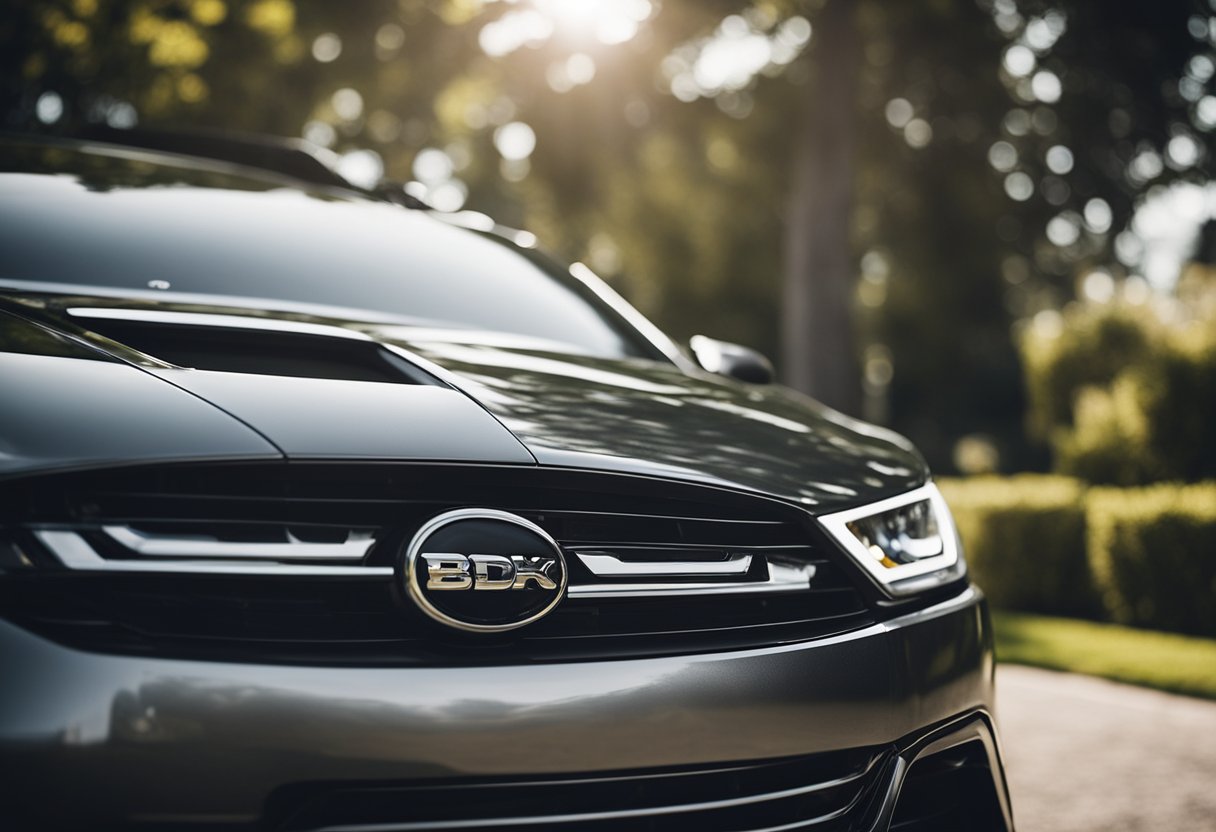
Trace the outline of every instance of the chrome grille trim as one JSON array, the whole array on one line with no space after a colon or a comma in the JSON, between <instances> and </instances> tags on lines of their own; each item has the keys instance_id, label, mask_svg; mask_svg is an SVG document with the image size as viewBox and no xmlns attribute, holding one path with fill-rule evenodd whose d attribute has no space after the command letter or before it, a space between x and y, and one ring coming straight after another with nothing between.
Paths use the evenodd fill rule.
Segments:
<instances>
[{"instance_id":1,"label":"chrome grille trim","mask_svg":"<svg viewBox=\"0 0 1216 832\"><path fill-rule=\"evenodd\" d=\"M301 541L285 528L285 542L250 542L222 541L216 538L197 535L155 534L120 525L104 525L101 530L110 538L135 554L147 557L219 559L295 560L312 559L361 561L375 543L371 530L349 530L345 541L338 543L320 543Z\"/></svg>"},{"instance_id":2,"label":"chrome grille trim","mask_svg":"<svg viewBox=\"0 0 1216 832\"><path fill-rule=\"evenodd\" d=\"M393 567L315 564L296 564L268 561L260 563L197 559L193 560L165 560L109 559L100 555L81 534L75 531L44 529L35 529L32 534L67 568L80 571L207 574L236 575L269 575L291 577L311 576L387 578L393 575Z\"/></svg>"},{"instance_id":3,"label":"chrome grille trim","mask_svg":"<svg viewBox=\"0 0 1216 832\"><path fill-rule=\"evenodd\" d=\"M639 598L643 597L738 594L756 594L807 591L816 571L816 566L812 564L786 564L770 561L767 565L769 573L768 579L763 581L703 582L642 582L626 583L570 584L568 593L571 598Z\"/></svg>"},{"instance_id":4,"label":"chrome grille trim","mask_svg":"<svg viewBox=\"0 0 1216 832\"><path fill-rule=\"evenodd\" d=\"M591 573L599 577L628 578L691 577L738 576L746 574L751 567L753 558L751 554L728 554L725 559L712 560L660 561L624 561L615 552L594 550L576 550L575 554Z\"/></svg>"}]
</instances>

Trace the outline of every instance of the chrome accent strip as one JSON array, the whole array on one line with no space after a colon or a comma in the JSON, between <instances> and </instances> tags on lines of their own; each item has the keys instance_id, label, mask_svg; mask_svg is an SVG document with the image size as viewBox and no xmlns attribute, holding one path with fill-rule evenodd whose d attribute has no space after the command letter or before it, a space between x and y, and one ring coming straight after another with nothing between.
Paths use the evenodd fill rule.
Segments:
<instances>
[{"instance_id":1,"label":"chrome accent strip","mask_svg":"<svg viewBox=\"0 0 1216 832\"><path fill-rule=\"evenodd\" d=\"M748 582L740 581L713 583L658 583L572 584L567 593L573 598L615 598L704 595L755 594L804 591L808 589L817 568L811 564L788 564L770 561L767 565L769 570L769 580Z\"/></svg>"},{"instance_id":2,"label":"chrome accent strip","mask_svg":"<svg viewBox=\"0 0 1216 832\"><path fill-rule=\"evenodd\" d=\"M38 529L32 533L68 569L84 571L199 574L262 575L293 577L306 576L347 576L387 578L393 575L392 567L376 567L337 565L230 562L207 560L173 560L169 561L105 559L78 533L73 531Z\"/></svg>"},{"instance_id":3,"label":"chrome accent strip","mask_svg":"<svg viewBox=\"0 0 1216 832\"><path fill-rule=\"evenodd\" d=\"M129 321L160 324L254 330L258 331L310 335L372 342L372 338L364 333L344 327L250 316L105 307L70 307L65 310L72 318Z\"/></svg>"},{"instance_id":4,"label":"chrome accent strip","mask_svg":"<svg viewBox=\"0 0 1216 832\"><path fill-rule=\"evenodd\" d=\"M606 551L576 551L575 554L594 575L602 577L637 577L641 578L656 577L700 577L728 575L733 576L744 575L749 571L753 558L752 554L730 554L725 561L623 561L615 553Z\"/></svg>"},{"instance_id":5,"label":"chrome accent strip","mask_svg":"<svg viewBox=\"0 0 1216 832\"><path fill-rule=\"evenodd\" d=\"M0 289L61 296L113 299L119 302L148 301L157 304L169 303L227 307L236 310L247 310L250 316L264 316L267 311L292 313L323 318L342 317L353 321L411 326L416 325L429 325L434 322L374 310L247 296L224 295L166 290L142 289L126 287L114 288L95 285L45 281L13 280L0 277Z\"/></svg>"},{"instance_id":6,"label":"chrome accent strip","mask_svg":"<svg viewBox=\"0 0 1216 832\"><path fill-rule=\"evenodd\" d=\"M340 543L311 543L299 540L288 531L286 542L241 542L221 541L213 537L161 535L138 531L127 526L106 525L101 528L111 539L135 553L147 557L192 558L229 558L279 560L318 559L356 561L364 558L375 542L370 531L349 530L346 540Z\"/></svg>"}]
</instances>

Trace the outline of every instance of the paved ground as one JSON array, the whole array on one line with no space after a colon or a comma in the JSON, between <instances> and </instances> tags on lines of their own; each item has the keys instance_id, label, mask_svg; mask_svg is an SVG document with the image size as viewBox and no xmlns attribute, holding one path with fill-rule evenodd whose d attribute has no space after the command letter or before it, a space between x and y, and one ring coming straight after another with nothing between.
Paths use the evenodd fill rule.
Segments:
<instances>
[{"instance_id":1,"label":"paved ground","mask_svg":"<svg viewBox=\"0 0 1216 832\"><path fill-rule=\"evenodd\" d=\"M1014 666L1002 666L998 671L998 715L1019 832L1211 832L1216 829L1216 703L1165 694L1087 677Z\"/></svg>"}]
</instances>

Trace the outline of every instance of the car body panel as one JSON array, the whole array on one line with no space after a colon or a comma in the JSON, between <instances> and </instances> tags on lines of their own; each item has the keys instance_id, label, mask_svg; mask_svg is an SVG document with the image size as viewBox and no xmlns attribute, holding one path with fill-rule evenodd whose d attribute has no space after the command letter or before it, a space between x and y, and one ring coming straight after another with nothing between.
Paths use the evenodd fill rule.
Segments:
<instances>
[{"instance_id":1,"label":"car body panel","mask_svg":"<svg viewBox=\"0 0 1216 832\"><path fill-rule=\"evenodd\" d=\"M280 458L278 449L255 432L199 397L168 385L139 368L119 362L80 357L9 352L0 352L0 476L7 477L29 472L159 461ZM13 326L14 317L0 315L0 327Z\"/></svg>"},{"instance_id":2,"label":"car body panel","mask_svg":"<svg viewBox=\"0 0 1216 832\"><path fill-rule=\"evenodd\" d=\"M243 319L252 327L298 326L346 331L394 350L469 396L511 432L523 448L512 448L491 428L462 449L457 438L435 436L436 447L416 446L421 458L480 459L579 468L593 468L696 481L752 491L803 505L815 513L894 495L923 484L929 475L923 460L907 441L893 432L859 422L778 385L756 386L654 360L605 358L544 350L511 335L478 339L462 331L206 303L202 297L186 302L151 302L143 292L129 298L81 294L21 292L65 326L90 326L88 317L73 318L68 310L166 312ZM378 403L445 399L455 409L455 399L418 391L439 388L157 369L162 378L185 387L261 429L290 455L398 458L411 440L393 435L394 426L374 418ZM289 416L274 403L274 389L299 399ZM341 429L347 423L363 423L371 433L363 439ZM288 430L305 445L283 446ZM363 399L371 409L360 415Z\"/></svg>"},{"instance_id":3,"label":"car body panel","mask_svg":"<svg viewBox=\"0 0 1216 832\"><path fill-rule=\"evenodd\" d=\"M296 297L324 307L353 307L378 313L397 310L396 318L478 329L491 325L526 337L542 321L550 336L607 354L639 352L602 321L582 298L577 279L557 280L529 261L537 255L497 236L456 227L432 214L338 192L282 187L282 183L245 174L201 170L165 158L63 148L15 150L0 143L0 276L10 279L92 284L136 290L160 287L159 291L244 297L271 306L286 287ZM130 244L135 229L140 243ZM19 165L23 172L3 172Z\"/></svg>"},{"instance_id":4,"label":"car body panel","mask_svg":"<svg viewBox=\"0 0 1216 832\"><path fill-rule=\"evenodd\" d=\"M366 396L369 414L392 398L401 406L414 392L368 391L311 379L266 383L301 402L292 420L259 403L258 382L165 372L184 386L256 426L291 455L393 457L421 452L423 457L523 462L620 470L708 482L756 491L825 511L892 495L924 483L929 472L911 444L891 432L860 423L779 386L750 385L673 364L660 349L621 346L603 324L574 317L558 295L583 292L586 278L572 279L530 315L557 322L549 335L570 340L564 347L531 336L510 313L488 342L476 319L449 325L426 314L473 290L461 277L481 255L520 272L514 288L536 280L523 264L536 255L506 239L457 228L430 212L409 210L329 189L289 188L276 178L152 153L82 145L6 150L0 156L0 291L47 304L66 322L65 309L90 305L246 315L255 319L309 321L356 330L379 342L408 349L451 372L446 381L469 395L511 431L527 450L512 447L493 431L464 450L443 445L427 450L411 439L390 437L394 424L356 417L356 401ZM312 305L255 297L267 274L286 276ZM484 314L534 302L504 289L502 296L475 298ZM52 283L78 287L85 296L55 293ZM140 229L140 247L124 245L132 227ZM385 313L417 306L420 319ZM360 268L360 281L343 280L344 269ZM452 398L433 392L418 394L420 402Z\"/></svg>"},{"instance_id":5,"label":"car body panel","mask_svg":"<svg viewBox=\"0 0 1216 832\"><path fill-rule=\"evenodd\" d=\"M536 460L506 428L461 392L436 386L289 377L178 369L149 371L215 405L265 435L289 458L333 458L439 460L534 464Z\"/></svg>"},{"instance_id":6,"label":"car body panel","mask_svg":"<svg viewBox=\"0 0 1216 832\"><path fill-rule=\"evenodd\" d=\"M803 644L709 655L516 667L353 668L273 667L78 654L0 621L0 648L26 671L0 690L0 749L22 750L22 781L44 796L50 784L61 783L66 818L79 807L146 817L254 819L265 796L283 783L315 781L385 781L618 770L764 759L889 743L960 713L991 708L992 648L985 607L978 593L970 589L948 602L858 632ZM86 796L76 789L84 782L95 786Z\"/></svg>"},{"instance_id":7,"label":"car body panel","mask_svg":"<svg viewBox=\"0 0 1216 832\"><path fill-rule=\"evenodd\" d=\"M756 386L705 373L687 373L663 362L626 361L471 344L428 342L416 338L402 342L456 375L461 385L518 436L541 463L574 467L606 467L687 478L753 490L816 508L898 493L923 483L927 475L919 455L898 435L853 420L779 386Z\"/></svg>"}]
</instances>

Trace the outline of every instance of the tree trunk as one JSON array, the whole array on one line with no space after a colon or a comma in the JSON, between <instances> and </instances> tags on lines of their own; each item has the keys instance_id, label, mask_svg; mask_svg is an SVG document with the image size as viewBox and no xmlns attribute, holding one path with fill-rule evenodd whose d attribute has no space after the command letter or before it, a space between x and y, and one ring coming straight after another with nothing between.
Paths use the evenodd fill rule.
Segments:
<instances>
[{"instance_id":1,"label":"tree trunk","mask_svg":"<svg viewBox=\"0 0 1216 832\"><path fill-rule=\"evenodd\" d=\"M854 0L830 0L813 21L814 33L808 57L811 62L811 83L798 110L785 227L782 326L784 382L850 415L860 413L860 386L852 314L855 271L850 238L854 173L853 160L859 47Z\"/></svg>"}]
</instances>

